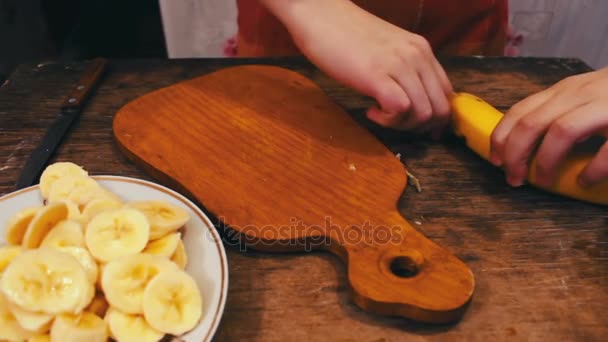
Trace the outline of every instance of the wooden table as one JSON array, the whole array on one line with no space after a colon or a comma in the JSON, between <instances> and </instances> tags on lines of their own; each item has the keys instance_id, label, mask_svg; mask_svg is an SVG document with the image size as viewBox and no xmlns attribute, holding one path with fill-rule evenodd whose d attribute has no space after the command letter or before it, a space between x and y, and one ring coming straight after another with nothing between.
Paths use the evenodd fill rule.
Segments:
<instances>
[{"instance_id":1,"label":"wooden table","mask_svg":"<svg viewBox=\"0 0 608 342\"><path fill-rule=\"evenodd\" d=\"M399 204L400 212L423 233L465 261L475 274L477 286L472 303L460 323L440 326L424 325L398 318L381 317L363 312L351 302L344 267L335 257L322 252L283 255L242 252L227 245L230 272L228 302L215 340L258 341L311 340L366 341L469 340L601 340L608 335L608 213L605 208L562 198L528 187L513 189L506 184L501 172L476 156L454 137L446 137L438 142L383 130L362 121L396 153L401 153L402 159L422 183L423 191L418 194L411 185L406 189ZM81 118L58 151L53 161L67 160L83 165L91 174L110 174L151 179L119 153L113 140L111 125L113 115L125 103L152 90L226 66L241 63L267 63L293 68L318 82L336 101L359 119L371 101L340 86L301 59L215 60L121 60L111 61L107 76L89 103ZM11 192L20 170L56 114L68 89L77 79L85 63L21 64L0 91L0 195ZM567 76L589 70L581 61L564 59L451 58L442 60L456 88L476 94L504 110L517 101Z\"/></svg>"}]
</instances>

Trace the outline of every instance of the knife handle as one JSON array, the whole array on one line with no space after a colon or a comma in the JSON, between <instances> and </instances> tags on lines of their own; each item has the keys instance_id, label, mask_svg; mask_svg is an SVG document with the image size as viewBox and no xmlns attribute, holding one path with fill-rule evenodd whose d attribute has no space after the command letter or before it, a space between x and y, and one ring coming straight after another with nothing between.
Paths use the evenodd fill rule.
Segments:
<instances>
[{"instance_id":1,"label":"knife handle","mask_svg":"<svg viewBox=\"0 0 608 342\"><path fill-rule=\"evenodd\" d=\"M106 68L107 60L103 58L95 58L85 70L81 78L65 99L61 107L62 110L70 110L79 109L90 94L92 89L100 78Z\"/></svg>"}]
</instances>

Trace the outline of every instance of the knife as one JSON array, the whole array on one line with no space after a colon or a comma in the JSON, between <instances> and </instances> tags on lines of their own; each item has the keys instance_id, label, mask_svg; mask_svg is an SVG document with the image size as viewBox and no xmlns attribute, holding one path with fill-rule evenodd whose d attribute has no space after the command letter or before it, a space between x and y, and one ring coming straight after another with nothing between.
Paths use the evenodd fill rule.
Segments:
<instances>
[{"instance_id":1,"label":"knife","mask_svg":"<svg viewBox=\"0 0 608 342\"><path fill-rule=\"evenodd\" d=\"M107 60L103 58L95 58L85 70L79 81L73 88L65 99L61 107L59 115L47 130L42 140L30 156L24 167L16 184L16 190L37 184L39 177L46 166L51 156L59 145L68 130L72 124L80 115L86 101L90 95L93 89L100 79L106 68Z\"/></svg>"}]
</instances>

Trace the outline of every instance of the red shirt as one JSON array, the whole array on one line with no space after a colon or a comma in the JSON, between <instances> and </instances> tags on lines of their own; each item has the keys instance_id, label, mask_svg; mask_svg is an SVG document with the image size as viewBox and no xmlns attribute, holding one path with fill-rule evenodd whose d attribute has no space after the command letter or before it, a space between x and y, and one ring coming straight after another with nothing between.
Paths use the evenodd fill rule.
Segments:
<instances>
[{"instance_id":1,"label":"red shirt","mask_svg":"<svg viewBox=\"0 0 608 342\"><path fill-rule=\"evenodd\" d=\"M425 37L437 54L466 55L504 55L508 24L508 0L352 0L358 5L369 12L393 24ZM300 53L282 23L277 19L256 0L237 0L238 16L237 56L250 57L296 55Z\"/></svg>"}]
</instances>

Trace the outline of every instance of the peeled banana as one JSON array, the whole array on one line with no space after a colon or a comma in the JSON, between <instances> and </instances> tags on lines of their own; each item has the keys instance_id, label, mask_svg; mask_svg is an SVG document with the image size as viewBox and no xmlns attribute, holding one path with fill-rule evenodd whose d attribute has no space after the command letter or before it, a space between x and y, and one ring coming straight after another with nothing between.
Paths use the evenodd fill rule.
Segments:
<instances>
[{"instance_id":1,"label":"peeled banana","mask_svg":"<svg viewBox=\"0 0 608 342\"><path fill-rule=\"evenodd\" d=\"M490 160L491 136L495 128L502 119L503 114L487 102L472 94L461 92L453 95L451 101L453 116L453 129L455 134L465 138L467 146L484 159ZM595 152L591 151L584 152L580 151L575 151L564 161L555 183L550 187L542 187L537 184L536 177L536 158L531 159L527 180L530 184L550 192L579 200L602 205L608 205L608 180L588 188L582 188L577 181L578 175L594 156Z\"/></svg>"},{"instance_id":2,"label":"peeled banana","mask_svg":"<svg viewBox=\"0 0 608 342\"><path fill-rule=\"evenodd\" d=\"M90 199L102 190L98 183L92 178L87 176L69 175L58 179L53 182L50 188L49 194L47 199L48 203L53 203L64 200L70 200L80 206L85 204L86 200Z\"/></svg>"},{"instance_id":3,"label":"peeled banana","mask_svg":"<svg viewBox=\"0 0 608 342\"><path fill-rule=\"evenodd\" d=\"M44 237L39 245L42 247L48 246L49 247L84 247L84 234L81 225L78 221L68 220L64 220L55 225Z\"/></svg>"},{"instance_id":4,"label":"peeled banana","mask_svg":"<svg viewBox=\"0 0 608 342\"><path fill-rule=\"evenodd\" d=\"M93 256L101 262L106 263L124 256L137 254L143 250L149 241L150 230L150 226L146 217L140 211L133 209L126 208L113 211L103 212L97 215L87 224L85 234L85 242L87 247Z\"/></svg>"},{"instance_id":5,"label":"peeled banana","mask_svg":"<svg viewBox=\"0 0 608 342\"><path fill-rule=\"evenodd\" d=\"M82 212L82 221L86 224L94 217L98 214L103 212L116 210L121 208L123 204L121 201L113 197L107 196L102 196L93 199L84 206Z\"/></svg>"},{"instance_id":6,"label":"peeled banana","mask_svg":"<svg viewBox=\"0 0 608 342\"><path fill-rule=\"evenodd\" d=\"M179 267L179 268L183 270L185 269L187 265L188 259L183 241L181 240L180 240L174 253L171 257L171 261L175 262Z\"/></svg>"},{"instance_id":7,"label":"peeled banana","mask_svg":"<svg viewBox=\"0 0 608 342\"><path fill-rule=\"evenodd\" d=\"M19 246L1 246L0 249L0 278L1 278L4 271L8 265L12 262L14 258L20 254L24 250Z\"/></svg>"},{"instance_id":8,"label":"peeled banana","mask_svg":"<svg viewBox=\"0 0 608 342\"><path fill-rule=\"evenodd\" d=\"M39 187L45 201L42 206L23 209L14 214L7 223L5 234L8 245L0 247L0 340L41 342L46 341L109 341L111 337L118 342L129 341L159 341L167 334L180 335L193 329L200 321L202 314L202 296L194 279L184 271L188 258L180 229L189 221L189 213L179 206L159 200L136 201L125 205L120 198L100 185L80 166L67 162L50 165L43 173Z\"/></svg>"},{"instance_id":9,"label":"peeled banana","mask_svg":"<svg viewBox=\"0 0 608 342\"><path fill-rule=\"evenodd\" d=\"M68 246L64 247L55 247L61 251L71 255L77 260L85 271L87 278L91 284L95 285L98 278L98 265L92 256L85 248L73 246Z\"/></svg>"},{"instance_id":10,"label":"peeled banana","mask_svg":"<svg viewBox=\"0 0 608 342\"><path fill-rule=\"evenodd\" d=\"M41 242L51 229L55 227L58 223L66 219L68 215L67 205L63 202L59 202L57 203L49 204L39 210L29 224L23 237L22 244L23 248L35 248L39 247Z\"/></svg>"},{"instance_id":11,"label":"peeled banana","mask_svg":"<svg viewBox=\"0 0 608 342\"><path fill-rule=\"evenodd\" d=\"M104 267L101 283L101 287L110 305L126 313L133 314L139 314L143 313L143 294L148 284L156 275L177 269L178 267L166 257L148 254L137 254L112 261Z\"/></svg>"},{"instance_id":12,"label":"peeled banana","mask_svg":"<svg viewBox=\"0 0 608 342\"><path fill-rule=\"evenodd\" d=\"M81 167L73 163L69 162L56 162L46 167L40 177L39 188L42 196L45 200L49 197L49 193L52 185L56 180L60 178L71 177L77 176L84 177L88 176L88 172L87 172Z\"/></svg>"},{"instance_id":13,"label":"peeled banana","mask_svg":"<svg viewBox=\"0 0 608 342\"><path fill-rule=\"evenodd\" d=\"M181 233L178 232L167 235L161 238L156 240L150 241L144 249L143 252L144 253L163 256L170 258L176 251L181 240Z\"/></svg>"},{"instance_id":14,"label":"peeled banana","mask_svg":"<svg viewBox=\"0 0 608 342\"><path fill-rule=\"evenodd\" d=\"M90 302L94 294L94 287L88 280L85 270L75 258L68 254L52 248L42 248L38 249L27 250L15 257L5 270L0 282L0 290L9 301L27 311L50 314L71 313L77 313L84 309Z\"/></svg>"},{"instance_id":15,"label":"peeled banana","mask_svg":"<svg viewBox=\"0 0 608 342\"><path fill-rule=\"evenodd\" d=\"M162 339L165 334L151 327L142 315L137 315L124 313L117 309L111 307L106 314L105 319L107 321L112 338L120 342L156 342Z\"/></svg>"},{"instance_id":16,"label":"peeled banana","mask_svg":"<svg viewBox=\"0 0 608 342\"><path fill-rule=\"evenodd\" d=\"M150 223L150 239L153 240L160 238L181 228L189 219L189 215L187 211L180 207L164 201L154 200L148 200L146 201L134 201L126 204L127 207L137 209L145 214Z\"/></svg>"},{"instance_id":17,"label":"peeled banana","mask_svg":"<svg viewBox=\"0 0 608 342\"><path fill-rule=\"evenodd\" d=\"M198 286L192 277L182 270L174 270L160 273L152 279L146 288L143 295L143 311L146 321L154 328L163 332L175 335L180 335L194 328L198 323L202 314L202 299Z\"/></svg>"},{"instance_id":18,"label":"peeled banana","mask_svg":"<svg viewBox=\"0 0 608 342\"><path fill-rule=\"evenodd\" d=\"M82 222L82 215L80 210L76 203L72 202L74 201L68 200L66 200L68 199L60 201L65 203L68 209L68 215L67 219L79 222Z\"/></svg>"},{"instance_id":19,"label":"peeled banana","mask_svg":"<svg viewBox=\"0 0 608 342\"><path fill-rule=\"evenodd\" d=\"M28 331L23 328L19 323L9 308L9 303L0 290L0 341L23 341L36 334L34 332Z\"/></svg>"},{"instance_id":20,"label":"peeled banana","mask_svg":"<svg viewBox=\"0 0 608 342\"><path fill-rule=\"evenodd\" d=\"M108 339L108 332L107 323L100 317L93 313L85 311L77 315L64 314L57 316L52 326L50 333L51 341L89 342L106 342Z\"/></svg>"},{"instance_id":21,"label":"peeled banana","mask_svg":"<svg viewBox=\"0 0 608 342\"><path fill-rule=\"evenodd\" d=\"M23 309L17 305L9 302L9 308L20 325L20 326L29 331L37 333L45 333L49 331L51 324L53 320L54 316L50 314L31 312Z\"/></svg>"},{"instance_id":22,"label":"peeled banana","mask_svg":"<svg viewBox=\"0 0 608 342\"><path fill-rule=\"evenodd\" d=\"M5 237L8 244L13 245L21 245L23 238L30 223L38 211L39 211L40 207L29 207L21 210L12 216L9 220L6 227L5 232Z\"/></svg>"}]
</instances>

